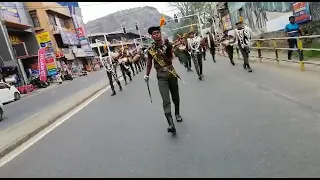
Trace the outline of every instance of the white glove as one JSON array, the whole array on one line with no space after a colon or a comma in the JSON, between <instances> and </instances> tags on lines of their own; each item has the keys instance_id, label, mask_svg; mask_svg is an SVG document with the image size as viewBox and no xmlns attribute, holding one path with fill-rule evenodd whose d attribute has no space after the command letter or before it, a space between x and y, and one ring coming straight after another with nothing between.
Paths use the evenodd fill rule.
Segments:
<instances>
[{"instance_id":1,"label":"white glove","mask_svg":"<svg viewBox=\"0 0 320 180\"><path fill-rule=\"evenodd\" d=\"M149 77L150 76L146 75L144 77L145 82L148 82L149 81Z\"/></svg>"}]
</instances>

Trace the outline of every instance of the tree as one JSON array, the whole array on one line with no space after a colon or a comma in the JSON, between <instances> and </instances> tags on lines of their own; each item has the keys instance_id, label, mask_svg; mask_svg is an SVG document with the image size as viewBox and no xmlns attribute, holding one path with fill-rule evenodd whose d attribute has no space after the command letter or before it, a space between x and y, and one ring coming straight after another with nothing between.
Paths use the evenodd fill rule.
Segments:
<instances>
[{"instance_id":1,"label":"tree","mask_svg":"<svg viewBox=\"0 0 320 180\"><path fill-rule=\"evenodd\" d=\"M179 10L179 12L178 16L183 17L183 16L187 16L193 14L200 13L200 19L202 24L204 24L204 27L202 28L206 28L210 24L207 20L211 18L211 2L169 2L169 4L170 6ZM180 27L192 24L196 24L198 23L198 19L197 16L193 16L195 17L191 17L183 19L179 22L179 27ZM190 30L187 28L185 28L180 30L175 31L174 35L188 32ZM196 29L198 28L194 27L196 31Z\"/></svg>"}]
</instances>

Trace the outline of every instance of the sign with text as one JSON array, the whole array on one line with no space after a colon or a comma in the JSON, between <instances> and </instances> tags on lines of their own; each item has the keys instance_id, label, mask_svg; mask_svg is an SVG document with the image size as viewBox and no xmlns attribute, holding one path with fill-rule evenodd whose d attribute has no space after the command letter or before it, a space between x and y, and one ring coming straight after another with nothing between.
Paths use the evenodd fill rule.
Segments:
<instances>
[{"instance_id":1,"label":"sign with text","mask_svg":"<svg viewBox=\"0 0 320 180\"><path fill-rule=\"evenodd\" d=\"M294 2L292 6L293 6L293 15L295 18L295 22L298 24L307 22L311 21L311 16L310 12L309 3L307 2Z\"/></svg>"},{"instance_id":2,"label":"sign with text","mask_svg":"<svg viewBox=\"0 0 320 180\"><path fill-rule=\"evenodd\" d=\"M45 61L46 52L45 48L40 48L38 51L38 59L39 75L40 81L46 81L47 79L47 75L46 70L47 72L46 65L46 59Z\"/></svg>"},{"instance_id":3,"label":"sign with text","mask_svg":"<svg viewBox=\"0 0 320 180\"><path fill-rule=\"evenodd\" d=\"M20 23L20 17L18 11L18 10L15 3L9 2L0 2L0 9L2 16L4 19L4 20L13 22Z\"/></svg>"}]
</instances>

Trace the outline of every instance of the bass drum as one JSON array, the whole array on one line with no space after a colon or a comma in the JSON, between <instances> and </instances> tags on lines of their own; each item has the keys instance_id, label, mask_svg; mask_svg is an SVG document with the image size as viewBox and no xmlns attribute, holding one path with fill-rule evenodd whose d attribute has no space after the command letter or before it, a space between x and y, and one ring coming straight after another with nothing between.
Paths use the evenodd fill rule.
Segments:
<instances>
[{"instance_id":1,"label":"bass drum","mask_svg":"<svg viewBox=\"0 0 320 180\"><path fill-rule=\"evenodd\" d=\"M135 62L139 60L140 56L141 55L137 54L133 57L132 62Z\"/></svg>"}]
</instances>

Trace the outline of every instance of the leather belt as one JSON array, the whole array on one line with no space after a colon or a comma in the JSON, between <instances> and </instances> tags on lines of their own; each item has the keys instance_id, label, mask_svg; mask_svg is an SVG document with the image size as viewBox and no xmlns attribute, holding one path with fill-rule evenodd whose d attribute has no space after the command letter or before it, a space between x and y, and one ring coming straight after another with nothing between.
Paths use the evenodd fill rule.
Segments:
<instances>
[{"instance_id":1,"label":"leather belt","mask_svg":"<svg viewBox=\"0 0 320 180\"><path fill-rule=\"evenodd\" d=\"M171 66L172 68L172 65L164 67L162 67L156 70L159 72L167 72L168 71Z\"/></svg>"}]
</instances>

